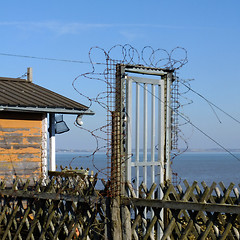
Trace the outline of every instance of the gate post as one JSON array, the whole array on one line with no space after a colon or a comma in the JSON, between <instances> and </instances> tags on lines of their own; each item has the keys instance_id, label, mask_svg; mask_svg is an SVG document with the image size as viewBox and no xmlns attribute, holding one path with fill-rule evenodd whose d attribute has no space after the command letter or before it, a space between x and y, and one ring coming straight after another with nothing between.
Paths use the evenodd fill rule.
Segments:
<instances>
[{"instance_id":1,"label":"gate post","mask_svg":"<svg viewBox=\"0 0 240 240\"><path fill-rule=\"evenodd\" d=\"M120 113L117 111L113 111L112 114L112 145L111 149L112 153L111 158L111 212L112 234L112 238L118 240L122 240L121 218L120 209L120 204L121 182L121 146L120 141L121 143L120 120Z\"/></svg>"},{"instance_id":2,"label":"gate post","mask_svg":"<svg viewBox=\"0 0 240 240\"><path fill-rule=\"evenodd\" d=\"M131 168L135 168L135 174L136 194L138 198L138 191L140 175L140 168L143 172L143 180L146 186L155 183L158 185L165 186L171 182L171 155L170 155L172 144L171 134L172 130L171 87L173 79L173 70L147 67L142 65L138 66L122 64L117 64L116 69L115 102L115 106L113 114L112 129L113 135L112 139L114 143L112 146L112 169L118 168L117 173L112 170L112 179L114 178L113 186L119 195L129 195L125 190L124 182L128 181L132 182L132 177L134 173ZM131 239L131 215L127 206L121 206L122 226L122 235L123 239ZM141 123L143 126L143 141L142 145L143 151L143 157L139 158L141 136L140 129ZM162 210L160 214L161 221L166 224L167 216L166 211ZM158 223L156 231L158 240L162 237L163 232ZM163 193L159 186L157 195L159 199L163 199ZM135 155L133 159L132 155L132 145L135 139ZM148 146L152 147L150 157L148 155ZM136 90L136 101L132 100L134 92ZM151 115L149 115L148 105L151 105ZM147 136L149 131L151 135L150 142ZM132 134L133 124L135 127L135 134ZM140 100L140 95L143 95L143 104ZM148 103L148 96L151 96L151 101ZM156 152L156 140L158 143L158 149ZM143 118L139 115L142 110ZM148 169L152 171L148 176ZM144 91L139 91L141 86ZM151 131L148 130L151 123ZM150 90L148 85L152 85ZM158 94L156 96L156 90L158 90ZM153 218L153 212L150 218ZM154 173L158 170L158 174ZM119 197L119 205L121 198ZM155 233L152 230L151 234Z\"/></svg>"},{"instance_id":3,"label":"gate post","mask_svg":"<svg viewBox=\"0 0 240 240\"><path fill-rule=\"evenodd\" d=\"M172 181L171 164L171 158L170 154L172 145L172 139L171 135L172 131L171 127L172 125L172 117L171 98L171 93L172 77L172 73L167 73L166 80L166 123L166 134L165 153L165 171L166 169L165 176L165 181L166 183L170 183Z\"/></svg>"},{"instance_id":4,"label":"gate post","mask_svg":"<svg viewBox=\"0 0 240 240\"><path fill-rule=\"evenodd\" d=\"M113 132L117 132L117 149L118 147L117 161L119 165L119 173L118 180L119 186L118 184L119 195L117 196L118 202L120 220L118 221L119 227L119 232L121 226L121 235L122 239L131 240L131 217L130 212L128 206L121 205L121 197L126 195L125 186L125 182L129 179L126 179L126 175L129 175L129 164L125 163L125 158L127 153L127 149L125 149L126 145L125 141L124 124L127 124L125 120L127 118L126 114L125 83L125 76L124 65L117 64L116 67L116 84L115 107L115 111L113 114Z\"/></svg>"},{"instance_id":5,"label":"gate post","mask_svg":"<svg viewBox=\"0 0 240 240\"><path fill-rule=\"evenodd\" d=\"M121 196L124 191L122 168L123 145L122 143L123 139L122 128L122 115L123 109L122 102L123 98L122 94L121 73L121 65L116 65L116 71L115 94L115 104L114 108L112 112L112 123L111 146L111 212L112 234L112 238L118 240L122 240L122 235L121 212Z\"/></svg>"}]
</instances>

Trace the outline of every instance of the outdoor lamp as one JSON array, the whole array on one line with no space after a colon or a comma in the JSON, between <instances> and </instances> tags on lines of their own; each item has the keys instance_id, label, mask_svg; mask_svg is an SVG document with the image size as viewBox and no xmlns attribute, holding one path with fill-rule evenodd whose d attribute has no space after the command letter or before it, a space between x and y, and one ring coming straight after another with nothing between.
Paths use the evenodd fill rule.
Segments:
<instances>
[{"instance_id":1,"label":"outdoor lamp","mask_svg":"<svg viewBox=\"0 0 240 240\"><path fill-rule=\"evenodd\" d=\"M84 125L83 124L82 117L81 113L80 115L78 115L76 119L76 123L80 126Z\"/></svg>"}]
</instances>

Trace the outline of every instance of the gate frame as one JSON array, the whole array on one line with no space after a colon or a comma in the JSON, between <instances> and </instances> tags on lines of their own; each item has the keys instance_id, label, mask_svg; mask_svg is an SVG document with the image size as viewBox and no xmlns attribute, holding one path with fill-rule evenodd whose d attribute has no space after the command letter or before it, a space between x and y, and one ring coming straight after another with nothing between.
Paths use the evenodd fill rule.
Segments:
<instances>
[{"instance_id":1,"label":"gate frame","mask_svg":"<svg viewBox=\"0 0 240 240\"><path fill-rule=\"evenodd\" d=\"M161 184L165 185L166 183L171 182L172 177L171 166L171 155L170 157L172 139L171 138L172 113L171 102L171 86L174 79L173 76L174 70L148 67L140 65L118 64L116 66L116 86L115 107L115 111L120 112L121 118L121 151L121 159L120 163L124 166L120 167L122 175L125 175L123 182L127 181L131 181L131 168L141 166L145 167L150 166L160 166L160 181L156 184ZM158 123L158 129L162 129L158 137L158 141L161 145L158 149L158 156L161 156L159 161L145 162L131 162L132 150L132 141L130 131L132 124L132 83L135 82L146 84L152 84L152 92L153 90L152 99L153 103L152 110L152 114L155 113L155 102L154 85L161 86L161 99L157 99L161 101L161 112L158 110L158 118L161 119ZM136 119L139 119L139 85L137 85L136 90L136 115ZM138 159L139 152L136 148L139 148L139 124L136 124L136 147L135 154ZM155 153L153 147L155 139L154 132L155 134L155 122L152 122L151 150L152 154ZM161 79L128 76L129 73L137 74L146 76L159 76ZM147 135L146 137L147 115L144 119L144 146L146 147ZM137 170L136 175L137 181L136 186L139 186L139 173ZM147 100L144 100L144 109L147 110ZM147 90L145 87L144 94L144 98L147 98ZM160 199L164 196L159 191L158 198ZM148 178L146 169L144 175L145 173L144 179ZM124 186L121 191L124 195ZM152 116L152 121L156 121L155 120ZM146 148L145 152L146 155L147 150Z\"/></svg>"}]
</instances>

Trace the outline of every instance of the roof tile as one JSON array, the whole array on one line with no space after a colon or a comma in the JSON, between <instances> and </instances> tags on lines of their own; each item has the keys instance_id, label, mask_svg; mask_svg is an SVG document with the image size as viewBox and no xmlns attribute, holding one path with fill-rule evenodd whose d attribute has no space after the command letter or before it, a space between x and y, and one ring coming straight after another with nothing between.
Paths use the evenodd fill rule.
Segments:
<instances>
[{"instance_id":1,"label":"roof tile","mask_svg":"<svg viewBox=\"0 0 240 240\"><path fill-rule=\"evenodd\" d=\"M83 111L88 110L88 107L68 98L33 83L23 79L0 78L0 106L24 107L46 108L65 109Z\"/></svg>"}]
</instances>

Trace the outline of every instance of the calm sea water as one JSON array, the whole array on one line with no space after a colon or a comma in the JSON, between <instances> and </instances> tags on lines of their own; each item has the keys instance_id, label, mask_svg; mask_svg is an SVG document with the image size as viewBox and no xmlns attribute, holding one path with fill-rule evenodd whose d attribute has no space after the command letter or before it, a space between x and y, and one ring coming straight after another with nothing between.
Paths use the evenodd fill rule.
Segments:
<instances>
[{"instance_id":1,"label":"calm sea water","mask_svg":"<svg viewBox=\"0 0 240 240\"><path fill-rule=\"evenodd\" d=\"M218 183L221 181L227 186L230 182L234 182L236 184L240 183L240 161L234 158L228 153L197 153L186 153L182 154L174 159L172 166L173 172L177 173L180 179L184 180L185 178L190 184L195 180L199 182L205 181L209 185L214 181ZM91 157L86 157L91 153L74 153L57 153L56 157L57 165L57 169L60 169L60 165L64 166L69 166L70 162L73 168L78 167L88 168L94 171L94 173L99 172L99 177L106 179L107 168L107 161L105 153L99 153L95 154L94 159ZM235 154L240 160L240 153L234 153Z\"/></svg>"},{"instance_id":2,"label":"calm sea water","mask_svg":"<svg viewBox=\"0 0 240 240\"><path fill-rule=\"evenodd\" d=\"M195 180L199 182L204 181L209 184L210 184L214 181L218 183L221 181L226 185L232 182L236 184L240 184L240 161L236 159L228 153L185 153L173 159L173 171L177 172L182 179L186 179L191 182ZM240 160L240 153L234 153L235 156Z\"/></svg>"}]
</instances>

